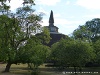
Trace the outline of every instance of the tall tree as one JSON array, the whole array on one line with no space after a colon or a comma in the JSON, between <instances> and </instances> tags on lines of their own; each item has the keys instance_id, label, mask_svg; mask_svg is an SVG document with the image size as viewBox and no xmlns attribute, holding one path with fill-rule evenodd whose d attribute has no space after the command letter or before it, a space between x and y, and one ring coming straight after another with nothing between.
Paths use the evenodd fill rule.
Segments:
<instances>
[{"instance_id":1,"label":"tall tree","mask_svg":"<svg viewBox=\"0 0 100 75\"><path fill-rule=\"evenodd\" d=\"M38 68L39 65L43 64L46 59L49 55L50 54L50 48L42 44L41 41L40 42L38 38L34 37L28 40L26 46L24 47L25 51L28 51L28 52L25 52L25 54L24 55L28 53L30 53L28 54L29 55L28 57L30 58L28 58L30 62L29 63L31 63L34 64L34 68ZM34 40L34 38L37 38ZM28 49L28 50L27 50ZM29 56L30 56L30 57ZM23 57L22 58L23 58ZM27 62L28 62L28 61Z\"/></svg>"},{"instance_id":2,"label":"tall tree","mask_svg":"<svg viewBox=\"0 0 100 75\"><path fill-rule=\"evenodd\" d=\"M91 46L88 42L84 42L79 40L68 40L62 39L61 41L57 43L52 46L52 51L51 52L53 56L53 59L56 60L58 65L63 66L67 66L67 64L70 64L71 67L72 65L75 69L76 72L76 67L80 67L84 66L86 62L88 62L93 59L95 58L95 54L92 47Z\"/></svg>"},{"instance_id":3,"label":"tall tree","mask_svg":"<svg viewBox=\"0 0 100 75\"><path fill-rule=\"evenodd\" d=\"M82 38L80 39L84 38L88 38L86 39L90 40L94 42L100 38L100 19L98 18L94 18L96 19L93 19L89 21L86 22L83 26L79 26L79 28L74 31L73 34L75 38Z\"/></svg>"},{"instance_id":4,"label":"tall tree","mask_svg":"<svg viewBox=\"0 0 100 75\"><path fill-rule=\"evenodd\" d=\"M24 50L21 51L20 48L21 47L28 46L26 45L28 40L32 38L34 36L36 35L34 34L39 33L36 31L42 32L40 22L42 18L41 15L38 15L33 13L34 11L35 10L31 9L31 6L24 5L24 7L19 8L16 14L8 12L9 11L5 11L5 13L2 13L0 16L0 44L1 42L0 49L0 59L3 61L7 62L6 69L5 67L5 72L9 72L11 64L25 61L22 59L18 59L21 58L22 58L22 56L18 57L18 56L20 52L24 53L26 52L21 52L24 51ZM35 40L36 40L36 38L32 39ZM26 61L29 62L31 61ZM31 58L30 56L29 58ZM34 45L33 46L34 48Z\"/></svg>"},{"instance_id":5,"label":"tall tree","mask_svg":"<svg viewBox=\"0 0 100 75\"><path fill-rule=\"evenodd\" d=\"M95 52L97 56L96 57L96 62L100 64L100 39L98 40L94 43L93 44Z\"/></svg>"},{"instance_id":6,"label":"tall tree","mask_svg":"<svg viewBox=\"0 0 100 75\"><path fill-rule=\"evenodd\" d=\"M1 15L0 18L0 22L1 20L0 25L0 35L1 33L0 38L1 42L0 40L1 46L0 45L1 49L1 51L0 49L2 56L2 57L5 62L6 60L8 64L7 65L5 71L8 71L10 66L11 66L12 62L15 62L13 61L16 54L16 52L18 45L18 39L21 35L22 37L22 32L20 32L20 29L22 28L20 28L18 20L14 18L9 18L9 17L5 15Z\"/></svg>"}]
</instances>

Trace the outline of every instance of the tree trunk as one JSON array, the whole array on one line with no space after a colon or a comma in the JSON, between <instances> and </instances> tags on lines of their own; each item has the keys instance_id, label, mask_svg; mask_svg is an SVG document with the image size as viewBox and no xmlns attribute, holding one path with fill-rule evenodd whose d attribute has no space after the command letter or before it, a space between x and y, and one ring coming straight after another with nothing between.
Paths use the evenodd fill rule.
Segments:
<instances>
[{"instance_id":1,"label":"tree trunk","mask_svg":"<svg viewBox=\"0 0 100 75\"><path fill-rule=\"evenodd\" d=\"M4 72L9 72L11 65L11 63L7 63L6 67Z\"/></svg>"},{"instance_id":2,"label":"tree trunk","mask_svg":"<svg viewBox=\"0 0 100 75\"><path fill-rule=\"evenodd\" d=\"M79 71L82 72L82 68L80 67L79 66Z\"/></svg>"},{"instance_id":3,"label":"tree trunk","mask_svg":"<svg viewBox=\"0 0 100 75\"><path fill-rule=\"evenodd\" d=\"M77 74L76 71L76 66L74 66L74 70L75 74Z\"/></svg>"}]
</instances>

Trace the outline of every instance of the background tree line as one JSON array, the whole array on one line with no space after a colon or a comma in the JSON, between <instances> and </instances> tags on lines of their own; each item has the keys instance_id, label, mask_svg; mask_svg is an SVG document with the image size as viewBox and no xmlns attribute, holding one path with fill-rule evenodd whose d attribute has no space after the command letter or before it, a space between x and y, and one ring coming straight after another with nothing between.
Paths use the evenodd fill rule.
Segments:
<instances>
[{"instance_id":1,"label":"background tree line","mask_svg":"<svg viewBox=\"0 0 100 75\"><path fill-rule=\"evenodd\" d=\"M80 25L76 30L74 30L71 37L68 37L64 39L62 39L58 42L52 45L51 50L51 59L55 65L56 66L62 68L70 66L74 67L74 68L76 72L76 67L77 67L81 68L87 66L85 65L89 66L93 66L95 67L100 66L100 20L99 18L95 18L95 19L90 20L92 21L87 21L84 25Z\"/></svg>"}]
</instances>

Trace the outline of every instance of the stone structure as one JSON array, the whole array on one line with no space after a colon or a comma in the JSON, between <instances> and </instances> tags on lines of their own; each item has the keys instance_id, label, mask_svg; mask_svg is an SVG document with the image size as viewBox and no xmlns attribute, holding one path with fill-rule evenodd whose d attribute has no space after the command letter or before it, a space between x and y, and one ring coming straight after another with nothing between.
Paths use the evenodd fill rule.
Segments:
<instances>
[{"instance_id":1,"label":"stone structure","mask_svg":"<svg viewBox=\"0 0 100 75\"><path fill-rule=\"evenodd\" d=\"M49 26L47 26L51 34L52 33L58 33L58 27L54 26L54 22L53 11L51 9L51 12L49 20Z\"/></svg>"},{"instance_id":2,"label":"stone structure","mask_svg":"<svg viewBox=\"0 0 100 75\"><path fill-rule=\"evenodd\" d=\"M54 20L53 13L52 9L50 14L49 21L49 26L46 26L50 32L50 35L51 39L49 43L47 45L51 47L51 45L57 42L62 38L65 38L65 35L61 33L60 34L58 30L59 28L55 26L54 25Z\"/></svg>"}]
</instances>

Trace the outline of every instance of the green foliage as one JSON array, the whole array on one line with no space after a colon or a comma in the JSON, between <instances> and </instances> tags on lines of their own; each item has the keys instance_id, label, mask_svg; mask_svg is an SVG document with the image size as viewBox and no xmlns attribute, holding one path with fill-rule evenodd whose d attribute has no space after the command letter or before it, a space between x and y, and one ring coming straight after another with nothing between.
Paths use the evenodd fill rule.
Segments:
<instances>
[{"instance_id":1,"label":"green foliage","mask_svg":"<svg viewBox=\"0 0 100 75\"><path fill-rule=\"evenodd\" d=\"M44 62L46 58L49 53L49 48L46 46L42 45L40 39L35 36L35 34L40 33L38 32L42 32L40 22L42 18L42 16L43 15L39 14L40 15L34 14L34 9L33 11L32 6L28 5L24 5L23 7L19 8L18 9L16 13L15 14L7 11L10 10L4 6L6 6L5 2L3 2L3 4L1 6L6 8L2 8L2 10L8 10L3 12L6 12L4 13L2 12L0 16L0 60L4 61L8 63L5 70L7 72L9 71L11 64L16 63L32 63L36 65L37 66L38 66ZM30 3L29 4L33 3L33 0L25 0L23 1L28 2L24 4L26 4ZM45 29L43 32L44 36L46 34ZM47 33L48 37L43 38L47 40L46 42L48 41L47 39L49 36Z\"/></svg>"},{"instance_id":2,"label":"green foliage","mask_svg":"<svg viewBox=\"0 0 100 75\"><path fill-rule=\"evenodd\" d=\"M26 45L19 48L18 55L20 58L20 60L23 60L23 63L33 63L39 65L43 63L49 54L47 53L50 51L48 47L41 44L42 43L38 40L40 39L38 39L34 36L33 38L27 40L27 41Z\"/></svg>"},{"instance_id":3,"label":"green foliage","mask_svg":"<svg viewBox=\"0 0 100 75\"><path fill-rule=\"evenodd\" d=\"M23 0L23 4L29 4L34 5L34 3L35 5L34 0ZM11 2L10 1L12 0L0 0L0 1L2 4L6 2L7 1Z\"/></svg>"},{"instance_id":4,"label":"green foliage","mask_svg":"<svg viewBox=\"0 0 100 75\"><path fill-rule=\"evenodd\" d=\"M97 56L96 55L96 60L99 64L100 62L100 40L98 40L93 44L95 52Z\"/></svg>"},{"instance_id":5,"label":"green foliage","mask_svg":"<svg viewBox=\"0 0 100 75\"><path fill-rule=\"evenodd\" d=\"M18 8L16 13L18 17L17 16L19 23L20 21L20 25L24 31L25 33L26 31L26 37L29 37L34 34L34 35L41 32L42 31L41 28L40 21L41 23L42 15L40 14L38 15L33 13L35 12L32 8L32 6L23 6L25 7Z\"/></svg>"},{"instance_id":6,"label":"green foliage","mask_svg":"<svg viewBox=\"0 0 100 75\"><path fill-rule=\"evenodd\" d=\"M32 74L36 74L34 73L38 74L38 65L39 67L42 63L43 64L47 57L49 57L50 53L50 48L49 47L42 44L41 45L41 41L35 36L27 40L26 45L21 47L20 48L18 52L18 56L17 59L18 57L20 62L21 61L23 63L28 63L29 69L30 67L33 71Z\"/></svg>"},{"instance_id":7,"label":"green foliage","mask_svg":"<svg viewBox=\"0 0 100 75\"><path fill-rule=\"evenodd\" d=\"M4 61L8 61L8 60L12 61L14 58L12 57L15 57L15 52L16 46L15 39L17 43L16 37L17 39L18 36L17 35L20 30L19 26L18 25L18 21L14 18L9 18L9 17L5 15L1 15L0 18L0 22L1 20L0 25L0 38L1 42L0 40L1 46L0 46L1 48L0 52L1 50L1 54L3 54L2 57L4 60Z\"/></svg>"},{"instance_id":8,"label":"green foliage","mask_svg":"<svg viewBox=\"0 0 100 75\"><path fill-rule=\"evenodd\" d=\"M61 41L57 43L52 46L52 53L51 51L53 59L56 60L58 65L65 66L68 64L70 64L70 66L84 66L86 62L88 62L95 58L95 55L92 47L90 46L92 45L87 42L85 42L78 40L68 40L62 39Z\"/></svg>"},{"instance_id":9,"label":"green foliage","mask_svg":"<svg viewBox=\"0 0 100 75\"><path fill-rule=\"evenodd\" d=\"M46 44L50 42L51 36L50 38L50 33L47 28L44 27L41 33L36 34L37 38L39 38L41 40L42 44Z\"/></svg>"},{"instance_id":10,"label":"green foliage","mask_svg":"<svg viewBox=\"0 0 100 75\"><path fill-rule=\"evenodd\" d=\"M92 40L94 42L100 38L100 30L99 32L100 28L100 19L98 18L94 18L96 19L93 19L89 21L86 22L83 26L79 26L79 28L74 31L73 34L75 38L81 38L81 39L85 38L87 40L91 41Z\"/></svg>"},{"instance_id":11,"label":"green foliage","mask_svg":"<svg viewBox=\"0 0 100 75\"><path fill-rule=\"evenodd\" d=\"M73 34L75 39L79 38L80 39L82 40L87 39L89 40L90 38L89 37L91 32L87 30L86 26L82 25L84 26L79 26L79 28L75 30L74 30Z\"/></svg>"},{"instance_id":12,"label":"green foliage","mask_svg":"<svg viewBox=\"0 0 100 75\"><path fill-rule=\"evenodd\" d=\"M97 40L94 44L93 42L94 49L97 54L100 50L100 40Z\"/></svg>"},{"instance_id":13,"label":"green foliage","mask_svg":"<svg viewBox=\"0 0 100 75\"><path fill-rule=\"evenodd\" d=\"M45 47L40 44L41 43L40 39L36 39L38 38L31 34L31 33L33 29L32 29L29 31L30 28L28 26L28 28L23 30L23 27L20 25L24 24L22 22L24 21L19 21L19 18L11 18L5 15L1 15L0 18L0 22L1 20L0 25L0 42L1 44L0 49L1 55L0 53L1 57L2 55L1 60L7 61L7 63L9 59L9 62L14 63L23 62L27 62L25 61L30 62L32 62L28 59L32 56L30 56L30 52L34 49L37 50L40 46L40 49L44 49L45 52L45 48L46 48L48 47L43 48ZM47 40L46 42L48 42L49 33L48 35L47 33L44 29L43 34L48 36L48 37L45 37L42 39ZM27 48L24 49L23 47L25 46L26 47L27 45ZM37 25L33 26L35 25L32 26L31 24L31 27L35 27ZM36 19L33 21L32 22L36 21ZM28 44L30 45L32 46L28 46ZM35 40L32 42L30 41ZM28 31L28 32L25 31L29 30ZM25 59L22 58L25 57ZM40 58L39 61L41 61ZM23 20L25 19L24 17ZM29 18L28 21L30 20ZM26 27L25 25L24 27ZM26 42L27 40L27 44ZM42 57L41 55L40 57ZM38 19L37 20L38 22ZM26 49L28 50L25 50ZM35 60L35 57L34 58Z\"/></svg>"},{"instance_id":14,"label":"green foliage","mask_svg":"<svg viewBox=\"0 0 100 75\"><path fill-rule=\"evenodd\" d=\"M23 4L28 4L35 5L34 1L36 0L23 0Z\"/></svg>"},{"instance_id":15,"label":"green foliage","mask_svg":"<svg viewBox=\"0 0 100 75\"><path fill-rule=\"evenodd\" d=\"M0 5L1 3L0 8L0 12L3 14L8 14L9 10L11 6L10 6L5 2L9 1L10 4L11 0L0 0ZM34 0L21 0L23 1L22 5L23 3L23 6L31 6L35 5Z\"/></svg>"}]
</instances>

